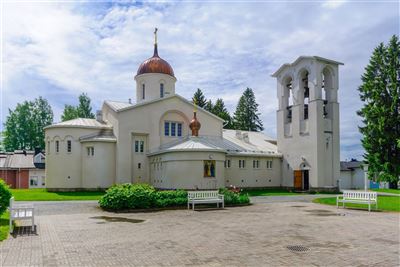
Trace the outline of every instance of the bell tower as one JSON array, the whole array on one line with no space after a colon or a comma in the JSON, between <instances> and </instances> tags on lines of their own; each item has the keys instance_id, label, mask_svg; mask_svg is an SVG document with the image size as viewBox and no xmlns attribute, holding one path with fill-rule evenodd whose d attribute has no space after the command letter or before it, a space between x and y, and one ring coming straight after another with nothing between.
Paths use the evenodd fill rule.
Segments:
<instances>
[{"instance_id":1,"label":"bell tower","mask_svg":"<svg viewBox=\"0 0 400 267\"><path fill-rule=\"evenodd\" d=\"M340 138L339 128L338 75L338 68L342 63L315 56L302 56L290 64L283 64L272 76L277 78L277 95L279 102L277 113L277 141L278 151L283 154L282 173L282 186L293 187L298 190L327 189L335 189L340 175Z\"/></svg>"}]
</instances>

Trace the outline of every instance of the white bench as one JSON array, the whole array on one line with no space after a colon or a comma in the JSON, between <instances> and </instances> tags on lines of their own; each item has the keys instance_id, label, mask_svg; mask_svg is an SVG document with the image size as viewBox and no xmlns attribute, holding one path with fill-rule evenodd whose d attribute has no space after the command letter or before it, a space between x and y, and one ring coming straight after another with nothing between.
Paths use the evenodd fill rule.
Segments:
<instances>
[{"instance_id":1,"label":"white bench","mask_svg":"<svg viewBox=\"0 0 400 267\"><path fill-rule=\"evenodd\" d=\"M375 207L377 210L378 206L377 192L357 191L343 191L343 195L341 196L337 195L337 209L339 206L339 202L343 202L343 208L345 208L345 203L367 204L368 204L368 210L371 211L371 204L375 204Z\"/></svg>"},{"instance_id":2,"label":"white bench","mask_svg":"<svg viewBox=\"0 0 400 267\"><path fill-rule=\"evenodd\" d=\"M216 203L217 203L217 207L219 207L219 203L222 203L222 208L224 208L224 195L219 193L218 191L189 191L188 194L188 201L187 206L189 210L190 208L190 204L192 204L192 207L194 211L195 205L195 204Z\"/></svg>"},{"instance_id":3,"label":"white bench","mask_svg":"<svg viewBox=\"0 0 400 267\"><path fill-rule=\"evenodd\" d=\"M9 209L10 213L9 221L10 227L10 233L12 233L13 232L12 221L19 220L26 220L30 219L32 224L32 231L34 231L34 209L33 205L29 205L25 204L24 205L20 204L19 205L15 205L14 201L14 197L12 197L11 196Z\"/></svg>"}]
</instances>

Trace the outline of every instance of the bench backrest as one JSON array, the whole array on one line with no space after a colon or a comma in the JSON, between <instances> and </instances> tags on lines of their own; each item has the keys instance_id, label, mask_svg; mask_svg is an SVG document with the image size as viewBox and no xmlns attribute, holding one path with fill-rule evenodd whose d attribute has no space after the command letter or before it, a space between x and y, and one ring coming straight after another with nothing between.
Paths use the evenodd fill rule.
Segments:
<instances>
[{"instance_id":1,"label":"bench backrest","mask_svg":"<svg viewBox=\"0 0 400 267\"><path fill-rule=\"evenodd\" d=\"M188 194L188 198L191 199L203 199L214 198L218 198L219 194L219 192L217 191L189 191Z\"/></svg>"},{"instance_id":2,"label":"bench backrest","mask_svg":"<svg viewBox=\"0 0 400 267\"><path fill-rule=\"evenodd\" d=\"M355 191L343 191L343 199L351 199L370 200L376 200L377 198L377 193L375 192L356 191Z\"/></svg>"}]
</instances>

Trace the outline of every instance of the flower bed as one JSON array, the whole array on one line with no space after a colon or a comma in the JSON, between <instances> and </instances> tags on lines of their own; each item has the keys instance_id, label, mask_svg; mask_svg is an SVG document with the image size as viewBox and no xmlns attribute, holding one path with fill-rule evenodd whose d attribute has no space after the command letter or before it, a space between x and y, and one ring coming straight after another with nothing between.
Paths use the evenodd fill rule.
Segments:
<instances>
[{"instance_id":1,"label":"flower bed","mask_svg":"<svg viewBox=\"0 0 400 267\"><path fill-rule=\"evenodd\" d=\"M112 210L116 211L121 210L154 209L173 207L182 207L187 205L187 192L184 190L173 190L157 191L154 187L147 184L118 184L120 185L115 185L107 190L105 195L100 198L99 203L101 208L108 210ZM239 205L248 204L250 201L248 195L233 192L226 189L220 189L220 193L225 195L225 205Z\"/></svg>"}]
</instances>

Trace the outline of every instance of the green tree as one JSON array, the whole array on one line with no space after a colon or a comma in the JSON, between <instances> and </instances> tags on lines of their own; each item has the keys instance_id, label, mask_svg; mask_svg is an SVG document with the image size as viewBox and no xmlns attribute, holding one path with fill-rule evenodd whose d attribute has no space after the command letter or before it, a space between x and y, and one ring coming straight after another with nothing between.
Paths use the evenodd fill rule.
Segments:
<instances>
[{"instance_id":1,"label":"green tree","mask_svg":"<svg viewBox=\"0 0 400 267\"><path fill-rule=\"evenodd\" d=\"M202 108L204 108L206 104L207 101L202 91L198 88L196 92L195 92L193 97L192 100L193 103Z\"/></svg>"},{"instance_id":2,"label":"green tree","mask_svg":"<svg viewBox=\"0 0 400 267\"><path fill-rule=\"evenodd\" d=\"M260 113L258 113L258 105L256 102L255 96L253 91L251 88L247 88L242 95L239 100L236 110L234 114L234 123L235 129L239 130L256 131L262 131L264 128L261 120L259 117Z\"/></svg>"},{"instance_id":3,"label":"green tree","mask_svg":"<svg viewBox=\"0 0 400 267\"><path fill-rule=\"evenodd\" d=\"M71 105L65 105L63 113L61 116L61 120L64 121L72 120L73 119L78 118L78 116L77 111L75 107Z\"/></svg>"},{"instance_id":4,"label":"green tree","mask_svg":"<svg viewBox=\"0 0 400 267\"><path fill-rule=\"evenodd\" d=\"M6 119L3 144L6 151L11 151L25 149L33 150L34 148L39 147L43 149L45 147L44 138L44 132L43 128L49 125L53 122L53 113L51 107L46 100L40 97L32 101L25 101L22 103L18 103L14 111L9 108L9 114Z\"/></svg>"},{"instance_id":5,"label":"green tree","mask_svg":"<svg viewBox=\"0 0 400 267\"><path fill-rule=\"evenodd\" d=\"M92 112L91 104L91 100L88 96L87 94L83 93L79 96L79 106L75 107L71 105L65 105L63 113L60 120L65 121L70 120L78 118L95 118L95 116Z\"/></svg>"},{"instance_id":6,"label":"green tree","mask_svg":"<svg viewBox=\"0 0 400 267\"><path fill-rule=\"evenodd\" d=\"M233 122L231 117L228 111L225 106L223 99L220 99L219 97L215 103L214 107L213 105L212 113L223 119L225 121L225 125L224 128L227 129L233 129Z\"/></svg>"},{"instance_id":7,"label":"green tree","mask_svg":"<svg viewBox=\"0 0 400 267\"><path fill-rule=\"evenodd\" d=\"M213 104L211 100L212 99L208 100L203 108L208 111L212 113L213 111Z\"/></svg>"},{"instance_id":8,"label":"green tree","mask_svg":"<svg viewBox=\"0 0 400 267\"><path fill-rule=\"evenodd\" d=\"M398 37L394 35L386 46L382 42L375 48L368 64L362 77L362 84L358 89L360 93L360 98L364 102L364 106L358 111L358 115L363 118L363 126L359 127L362 136L362 144L366 152L364 157L369 166L368 173L371 179L376 176L378 181L385 181L389 182L391 188L397 188L400 175L400 61L400 45Z\"/></svg>"}]
</instances>

